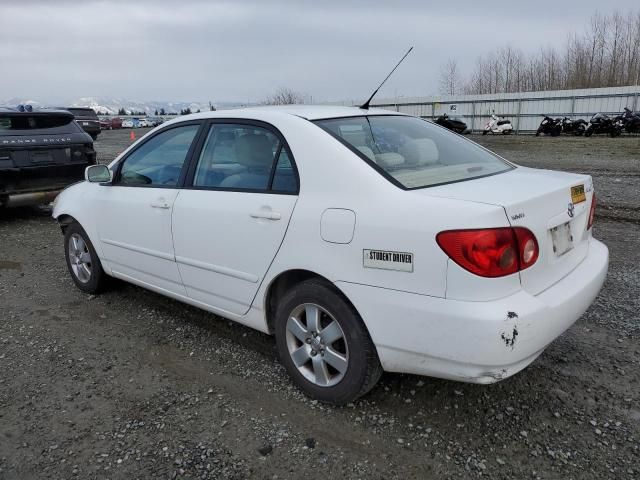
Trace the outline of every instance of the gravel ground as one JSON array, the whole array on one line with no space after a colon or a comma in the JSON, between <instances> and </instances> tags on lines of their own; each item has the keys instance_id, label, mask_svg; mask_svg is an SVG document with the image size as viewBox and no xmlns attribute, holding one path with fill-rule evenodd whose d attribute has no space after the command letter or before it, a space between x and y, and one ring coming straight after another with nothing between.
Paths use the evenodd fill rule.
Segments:
<instances>
[{"instance_id":1,"label":"gravel ground","mask_svg":"<svg viewBox=\"0 0 640 480\"><path fill-rule=\"evenodd\" d=\"M528 368L516 376L487 387L407 375L385 374L377 387L362 400L343 408L331 408L307 399L292 386L277 359L273 338L122 282L101 296L84 295L75 288L65 268L61 233L45 209L19 209L0 213L0 478L261 478L399 478L627 479L640 478L640 351L639 248L640 223L637 218L640 140L636 138L593 138L473 137L504 156L525 165L592 173L601 205L594 233L610 247L611 266L603 291L585 315ZM128 131L103 132L96 143L100 161L107 161L129 144Z\"/></svg>"}]
</instances>

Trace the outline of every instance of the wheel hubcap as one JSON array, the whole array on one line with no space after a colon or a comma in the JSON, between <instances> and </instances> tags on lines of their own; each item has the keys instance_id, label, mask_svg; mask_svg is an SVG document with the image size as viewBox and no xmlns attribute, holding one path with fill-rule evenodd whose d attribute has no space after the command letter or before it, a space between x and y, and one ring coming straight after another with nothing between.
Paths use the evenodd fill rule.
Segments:
<instances>
[{"instance_id":1,"label":"wheel hubcap","mask_svg":"<svg viewBox=\"0 0 640 480\"><path fill-rule=\"evenodd\" d=\"M340 325L330 313L321 306L314 304L302 304L294 309L289 316L286 329L286 341L290 357L298 370L306 379L318 386L333 386L340 382L346 373L348 365L348 349L345 335Z\"/></svg>"},{"instance_id":2,"label":"wheel hubcap","mask_svg":"<svg viewBox=\"0 0 640 480\"><path fill-rule=\"evenodd\" d=\"M75 233L70 236L68 247L69 260L73 273L78 280L83 283L87 283L91 279L92 267L91 256L87 244L79 234Z\"/></svg>"}]
</instances>

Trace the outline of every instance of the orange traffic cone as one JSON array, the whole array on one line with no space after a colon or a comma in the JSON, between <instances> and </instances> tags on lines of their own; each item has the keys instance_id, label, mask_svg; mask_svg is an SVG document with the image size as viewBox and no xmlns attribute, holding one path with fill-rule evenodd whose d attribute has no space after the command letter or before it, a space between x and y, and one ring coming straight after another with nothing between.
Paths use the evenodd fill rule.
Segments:
<instances>
[{"instance_id":1,"label":"orange traffic cone","mask_svg":"<svg viewBox=\"0 0 640 480\"><path fill-rule=\"evenodd\" d=\"M133 130L130 133L130 140L133 140L131 141L135 140L135 134Z\"/></svg>"}]
</instances>

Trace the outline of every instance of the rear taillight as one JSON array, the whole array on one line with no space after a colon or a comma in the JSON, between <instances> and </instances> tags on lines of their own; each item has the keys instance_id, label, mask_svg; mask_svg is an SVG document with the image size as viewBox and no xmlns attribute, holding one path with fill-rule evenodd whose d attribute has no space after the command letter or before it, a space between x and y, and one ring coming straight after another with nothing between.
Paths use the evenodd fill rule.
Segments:
<instances>
[{"instance_id":1,"label":"rear taillight","mask_svg":"<svg viewBox=\"0 0 640 480\"><path fill-rule=\"evenodd\" d=\"M589 230L592 226L594 221L596 204L596 198L595 191L592 196L592 200L590 208L588 221L587 230Z\"/></svg>"},{"instance_id":2,"label":"rear taillight","mask_svg":"<svg viewBox=\"0 0 640 480\"><path fill-rule=\"evenodd\" d=\"M536 238L530 230L522 227L505 227L499 228L464 230L456 230L440 232L436 237L437 243L452 260L465 269L477 275L485 277L499 277L511 274L527 268L535 263L539 254L539 248Z\"/></svg>"}]
</instances>

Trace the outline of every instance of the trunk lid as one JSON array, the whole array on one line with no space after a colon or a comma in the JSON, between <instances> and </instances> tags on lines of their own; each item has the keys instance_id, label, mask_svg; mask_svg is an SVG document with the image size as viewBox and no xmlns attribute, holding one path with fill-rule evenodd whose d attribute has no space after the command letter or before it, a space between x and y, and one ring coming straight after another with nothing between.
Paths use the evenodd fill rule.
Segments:
<instances>
[{"instance_id":1,"label":"trunk lid","mask_svg":"<svg viewBox=\"0 0 640 480\"><path fill-rule=\"evenodd\" d=\"M591 176L522 167L518 167L510 171L488 177L420 190L426 195L502 206L511 225L526 227L534 233L538 242L540 252L537 263L519 273L523 290L535 295L550 287L571 272L587 255L590 233L587 229L589 211L593 196L593 186Z\"/></svg>"}]
</instances>

